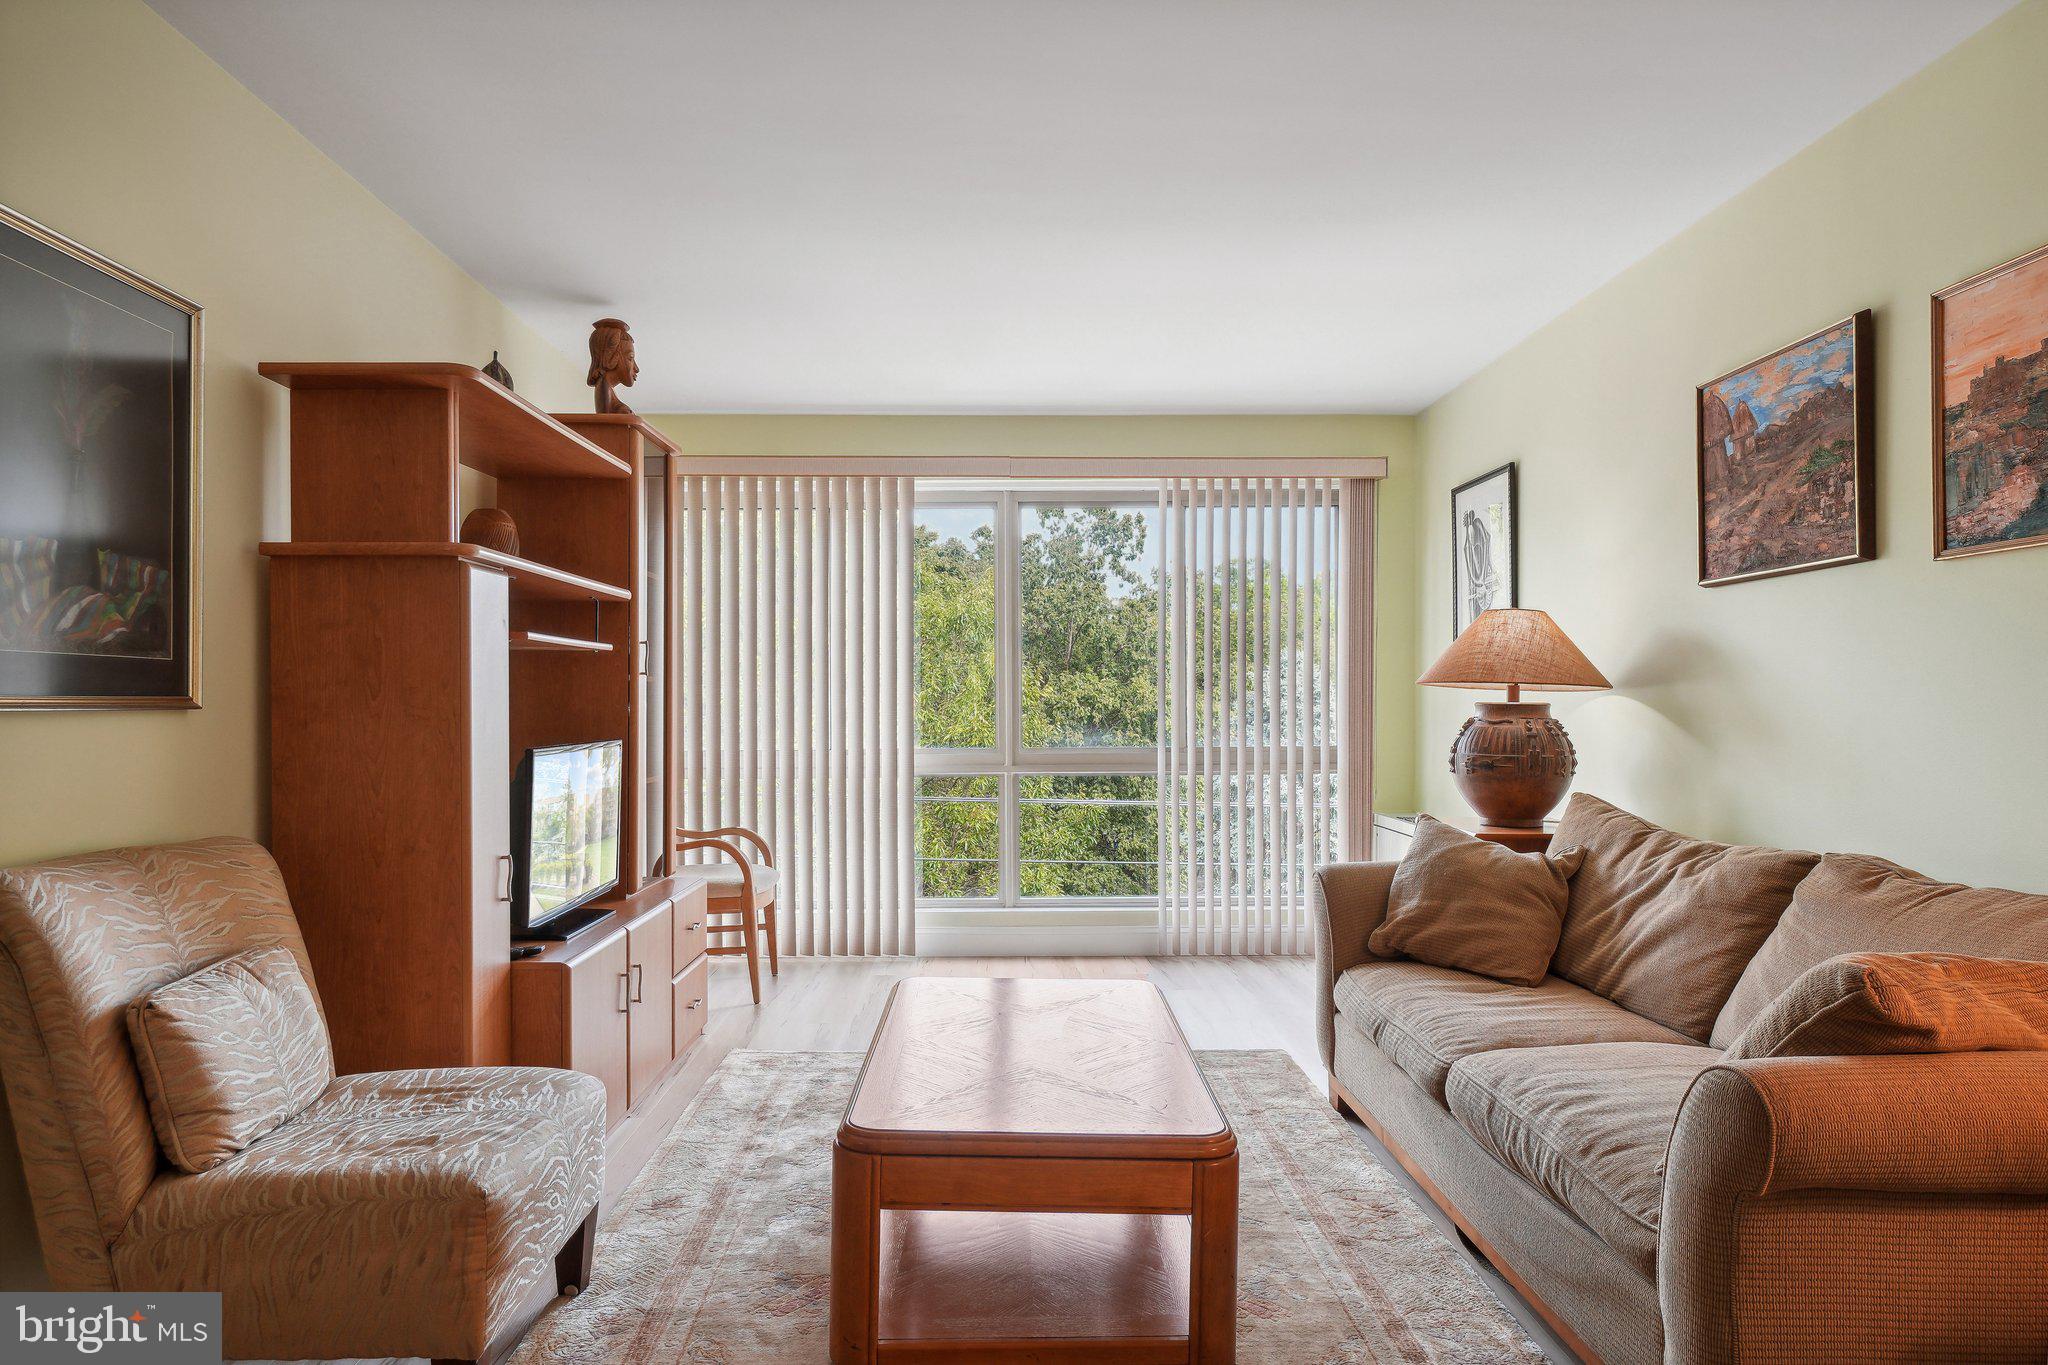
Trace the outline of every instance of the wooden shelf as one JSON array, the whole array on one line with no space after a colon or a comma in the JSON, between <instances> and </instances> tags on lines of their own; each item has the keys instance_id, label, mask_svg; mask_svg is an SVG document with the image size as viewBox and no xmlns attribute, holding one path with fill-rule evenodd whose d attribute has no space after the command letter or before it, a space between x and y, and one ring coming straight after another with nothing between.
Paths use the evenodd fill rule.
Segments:
<instances>
[{"instance_id":1,"label":"wooden shelf","mask_svg":"<svg viewBox=\"0 0 2048 1365\"><path fill-rule=\"evenodd\" d=\"M259 552L270 557L441 557L462 559L506 573L511 578L514 597L621 602L632 601L630 590L477 545L438 542L292 541L260 543Z\"/></svg>"},{"instance_id":2,"label":"wooden shelf","mask_svg":"<svg viewBox=\"0 0 2048 1365\"><path fill-rule=\"evenodd\" d=\"M630 464L596 446L557 419L469 365L443 362L394 363L262 362L258 373L289 389L437 389L452 392L458 399L458 462L494 477L628 478L633 473Z\"/></svg>"},{"instance_id":3,"label":"wooden shelf","mask_svg":"<svg viewBox=\"0 0 2048 1365\"><path fill-rule=\"evenodd\" d=\"M674 441L638 414L554 413L554 418L573 428L614 426L630 428L637 431L649 442L667 454L676 455L682 453Z\"/></svg>"},{"instance_id":4,"label":"wooden shelf","mask_svg":"<svg viewBox=\"0 0 2048 1365\"><path fill-rule=\"evenodd\" d=\"M612 643L583 639L528 630L514 630L509 634L509 647L514 650L556 652L610 653L613 649Z\"/></svg>"},{"instance_id":5,"label":"wooden shelf","mask_svg":"<svg viewBox=\"0 0 2048 1365\"><path fill-rule=\"evenodd\" d=\"M1187 1216L906 1210L884 1208L880 1214L879 1333L882 1358L936 1345L1032 1341L1047 1353L1061 1342L1099 1342L1086 1359L1186 1360L1191 1237Z\"/></svg>"}]
</instances>

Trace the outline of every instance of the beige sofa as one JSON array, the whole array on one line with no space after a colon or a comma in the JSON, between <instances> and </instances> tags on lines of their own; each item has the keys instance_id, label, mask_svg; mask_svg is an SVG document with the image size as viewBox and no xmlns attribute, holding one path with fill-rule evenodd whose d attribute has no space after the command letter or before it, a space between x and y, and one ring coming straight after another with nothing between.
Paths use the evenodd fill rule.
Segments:
<instances>
[{"instance_id":1,"label":"beige sofa","mask_svg":"<svg viewBox=\"0 0 2048 1365\"><path fill-rule=\"evenodd\" d=\"M1533 988L1370 954L1366 940L1384 916L1395 863L1324 868L1316 889L1319 1036L1335 1105L1358 1114L1575 1352L1613 1364L2048 1359L2048 1052L2002 1052L1730 1060L1724 1052L1756 1014L1807 968L1844 952L1939 952L2048 960L2048 898L1934 883L1874 858L1770 862L1771 850L1735 850L1662 832L1588 798L1575 797L1552 848L1587 846L1552 975ZM1745 880L1706 882L1754 854ZM1764 884L1790 871L1790 909Z\"/></svg>"},{"instance_id":2,"label":"beige sofa","mask_svg":"<svg viewBox=\"0 0 2048 1365\"><path fill-rule=\"evenodd\" d=\"M285 947L313 978L276 864L261 846L234 838L162 847L122 849L0 871L0 1063L51 1284L59 1290L213 1290L223 1293L223 1350L231 1358L423 1357L489 1361L516 1342L541 1290L586 1283L604 1160L604 1089L597 1079L571 1072L509 1067L356 1074L333 1079L309 1107L209 1170L175 1171L161 1153L123 1016L130 1003L229 955L255 948Z\"/></svg>"}]
</instances>

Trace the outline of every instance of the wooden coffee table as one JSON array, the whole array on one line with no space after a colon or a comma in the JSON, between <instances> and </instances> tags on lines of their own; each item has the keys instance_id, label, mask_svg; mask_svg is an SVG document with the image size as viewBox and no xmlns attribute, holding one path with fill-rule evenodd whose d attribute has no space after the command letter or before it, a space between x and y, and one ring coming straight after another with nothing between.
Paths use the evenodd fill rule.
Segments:
<instances>
[{"instance_id":1,"label":"wooden coffee table","mask_svg":"<svg viewBox=\"0 0 2048 1365\"><path fill-rule=\"evenodd\" d=\"M920 977L903 980L893 990L834 1143L829 1356L841 1365L892 1360L1036 1360L1224 1362L1234 1360L1238 1163L1236 1141L1161 994L1147 982Z\"/></svg>"}]
</instances>

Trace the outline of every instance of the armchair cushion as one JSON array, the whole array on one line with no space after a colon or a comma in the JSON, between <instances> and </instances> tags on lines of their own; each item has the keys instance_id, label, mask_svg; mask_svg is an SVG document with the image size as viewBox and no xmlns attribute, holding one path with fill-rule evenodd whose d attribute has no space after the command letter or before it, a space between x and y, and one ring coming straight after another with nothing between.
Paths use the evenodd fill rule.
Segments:
<instances>
[{"instance_id":1,"label":"armchair cushion","mask_svg":"<svg viewBox=\"0 0 2048 1365\"><path fill-rule=\"evenodd\" d=\"M742 882L741 869L732 863L715 863L692 869L703 874L709 898L714 901L737 901L741 893ZM774 899L779 879L778 869L768 866L756 865L750 868L753 896L758 906Z\"/></svg>"},{"instance_id":2,"label":"armchair cushion","mask_svg":"<svg viewBox=\"0 0 2048 1365\"><path fill-rule=\"evenodd\" d=\"M159 988L130 1005L125 1017L159 1141L174 1166L186 1172L205 1172L312 1105L335 1075L325 1021L294 955L282 946L247 949Z\"/></svg>"},{"instance_id":3,"label":"armchair cushion","mask_svg":"<svg viewBox=\"0 0 2048 1365\"><path fill-rule=\"evenodd\" d=\"M1471 972L1515 985L1534 987L1543 981L1561 931L1569 879L1584 855L1574 848L1553 856L1518 853L1422 815L1418 817L1415 840L1393 875L1385 921L1369 935L1368 947L1375 956L1408 958L1436 966Z\"/></svg>"},{"instance_id":4,"label":"armchair cushion","mask_svg":"<svg viewBox=\"0 0 2048 1365\"><path fill-rule=\"evenodd\" d=\"M203 1174L165 1176L149 1189L113 1250L122 1288L223 1291L225 1345L232 1356L281 1359L410 1356L475 1360L517 1314L525 1295L551 1269L555 1253L595 1205L603 1183L605 1100L602 1082L585 1074L540 1068L492 1067L359 1074L339 1078L312 1108Z\"/></svg>"},{"instance_id":5,"label":"armchair cushion","mask_svg":"<svg viewBox=\"0 0 2048 1365\"><path fill-rule=\"evenodd\" d=\"M1684 836L1662 828L1585 793L1573 794L1552 845L1582 848L1585 860L1572 878L1563 930L1551 970L1557 975L1699 1041L1707 1040L1740 975L1790 903L1795 887L1820 858L1814 853L1722 844Z\"/></svg>"},{"instance_id":6,"label":"armchair cushion","mask_svg":"<svg viewBox=\"0 0 2048 1365\"><path fill-rule=\"evenodd\" d=\"M1725 1054L1732 1060L1767 1057L1999 1051L2048 1051L2048 964L1971 957L1944 953L1879 954L1863 953L1833 957L1802 975L1752 1021Z\"/></svg>"}]
</instances>

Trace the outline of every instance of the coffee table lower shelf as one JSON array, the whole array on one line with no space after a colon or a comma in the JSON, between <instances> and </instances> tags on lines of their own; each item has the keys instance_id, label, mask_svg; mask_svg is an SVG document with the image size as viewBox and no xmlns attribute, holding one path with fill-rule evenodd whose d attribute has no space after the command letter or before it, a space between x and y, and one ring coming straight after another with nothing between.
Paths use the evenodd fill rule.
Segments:
<instances>
[{"instance_id":1,"label":"coffee table lower shelf","mask_svg":"<svg viewBox=\"0 0 2048 1365\"><path fill-rule=\"evenodd\" d=\"M1189 1357L1187 1323L1190 1265L1190 1219L1184 1215L883 1209L880 1213L878 1354L883 1360L1048 1359L1133 1362L1185 1362Z\"/></svg>"}]
</instances>

